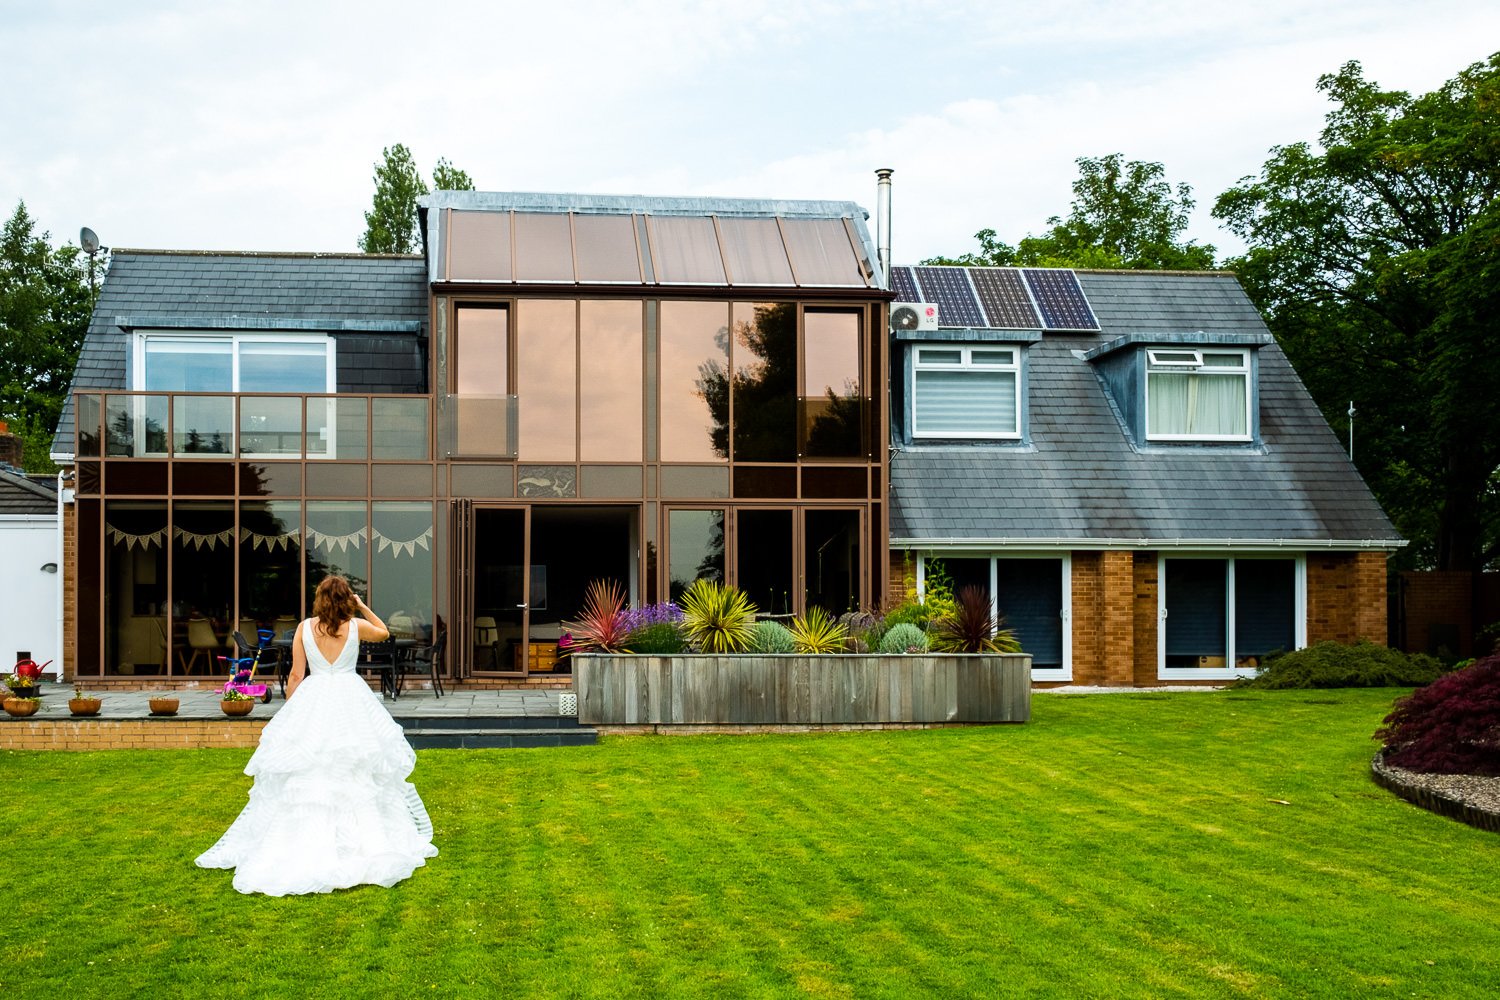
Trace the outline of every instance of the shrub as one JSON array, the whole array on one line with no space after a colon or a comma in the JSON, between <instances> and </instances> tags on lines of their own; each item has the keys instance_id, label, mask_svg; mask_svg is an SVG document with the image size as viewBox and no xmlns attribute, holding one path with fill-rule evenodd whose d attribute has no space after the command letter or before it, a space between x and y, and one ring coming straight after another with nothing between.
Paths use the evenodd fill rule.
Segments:
<instances>
[{"instance_id":1,"label":"shrub","mask_svg":"<svg viewBox=\"0 0 1500 1000\"><path fill-rule=\"evenodd\" d=\"M1500 656L1490 656L1468 667L1442 677L1396 702L1394 709L1373 737L1384 742L1387 764L1421 772L1500 776Z\"/></svg>"},{"instance_id":2,"label":"shrub","mask_svg":"<svg viewBox=\"0 0 1500 1000\"><path fill-rule=\"evenodd\" d=\"M952 579L942 561L938 559L928 559L924 565L923 600L932 620L948 617L956 613L955 598Z\"/></svg>"},{"instance_id":3,"label":"shrub","mask_svg":"<svg viewBox=\"0 0 1500 1000\"><path fill-rule=\"evenodd\" d=\"M623 615L626 627L633 632L649 626L661 624L679 624L683 618L683 612L676 603L666 602L623 611Z\"/></svg>"},{"instance_id":4,"label":"shrub","mask_svg":"<svg viewBox=\"0 0 1500 1000\"><path fill-rule=\"evenodd\" d=\"M899 624L911 624L920 629L925 629L931 617L930 608L913 600L908 600L890 610L870 628L865 637L868 644L873 648L879 648L889 630Z\"/></svg>"},{"instance_id":5,"label":"shrub","mask_svg":"<svg viewBox=\"0 0 1500 1000\"><path fill-rule=\"evenodd\" d=\"M884 654L904 654L912 651L925 652L929 649L928 635L914 624L899 622L886 631L878 646L879 651Z\"/></svg>"},{"instance_id":6,"label":"shrub","mask_svg":"<svg viewBox=\"0 0 1500 1000\"><path fill-rule=\"evenodd\" d=\"M574 652L631 652L625 645L630 632L624 615L625 595L623 587L616 580L595 580L588 585L583 609L577 621L564 623L572 635Z\"/></svg>"},{"instance_id":7,"label":"shrub","mask_svg":"<svg viewBox=\"0 0 1500 1000\"><path fill-rule=\"evenodd\" d=\"M776 621L761 621L754 626L750 648L752 652L782 654L794 652L796 647L795 639L791 632Z\"/></svg>"},{"instance_id":8,"label":"shrub","mask_svg":"<svg viewBox=\"0 0 1500 1000\"><path fill-rule=\"evenodd\" d=\"M643 655L666 655L685 652L688 648L687 640L678 624L670 621L640 626L629 634L627 642L632 652Z\"/></svg>"},{"instance_id":9,"label":"shrub","mask_svg":"<svg viewBox=\"0 0 1500 1000\"><path fill-rule=\"evenodd\" d=\"M983 589L970 584L959 591L953 613L935 619L929 630L931 646L936 651L950 653L1019 652L1020 646L1013 631L1002 627L1003 623L992 614L989 597Z\"/></svg>"},{"instance_id":10,"label":"shrub","mask_svg":"<svg viewBox=\"0 0 1500 1000\"><path fill-rule=\"evenodd\" d=\"M1423 654L1408 654L1363 640L1352 645L1326 641L1289 653L1274 654L1266 660L1256 677L1241 679L1233 686L1266 689L1365 687L1409 687L1429 684L1443 674L1443 666L1436 658Z\"/></svg>"},{"instance_id":11,"label":"shrub","mask_svg":"<svg viewBox=\"0 0 1500 1000\"><path fill-rule=\"evenodd\" d=\"M694 648L709 653L729 653L746 651L752 638L756 608L746 595L736 587L721 584L705 579L697 579L683 595L680 604L684 615L682 627L687 638Z\"/></svg>"},{"instance_id":12,"label":"shrub","mask_svg":"<svg viewBox=\"0 0 1500 1000\"><path fill-rule=\"evenodd\" d=\"M850 636L847 628L821 608L814 605L805 615L794 618L789 629L794 639L796 652L808 654L823 654L843 652Z\"/></svg>"}]
</instances>

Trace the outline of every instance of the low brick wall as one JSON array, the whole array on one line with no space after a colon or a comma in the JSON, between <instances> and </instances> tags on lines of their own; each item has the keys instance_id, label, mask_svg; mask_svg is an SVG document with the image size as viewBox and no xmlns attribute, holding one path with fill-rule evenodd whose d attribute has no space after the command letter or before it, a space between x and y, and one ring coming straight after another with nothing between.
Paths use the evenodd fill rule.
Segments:
<instances>
[{"instance_id":1,"label":"low brick wall","mask_svg":"<svg viewBox=\"0 0 1500 1000\"><path fill-rule=\"evenodd\" d=\"M136 749L254 748L258 743L266 719L216 720L161 718L163 719L74 720L0 719L0 750L51 750L80 751Z\"/></svg>"}]
</instances>

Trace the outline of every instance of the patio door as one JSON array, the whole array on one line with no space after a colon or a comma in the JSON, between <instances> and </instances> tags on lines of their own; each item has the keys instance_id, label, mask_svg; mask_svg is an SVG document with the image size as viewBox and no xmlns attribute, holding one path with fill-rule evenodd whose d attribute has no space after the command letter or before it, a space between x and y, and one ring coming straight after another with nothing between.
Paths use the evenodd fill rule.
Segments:
<instances>
[{"instance_id":1,"label":"patio door","mask_svg":"<svg viewBox=\"0 0 1500 1000\"><path fill-rule=\"evenodd\" d=\"M464 663L465 675L520 676L525 674L533 583L530 562L530 509L524 506L473 504L466 535L459 549L459 602L466 612L467 623L456 647Z\"/></svg>"}]
</instances>

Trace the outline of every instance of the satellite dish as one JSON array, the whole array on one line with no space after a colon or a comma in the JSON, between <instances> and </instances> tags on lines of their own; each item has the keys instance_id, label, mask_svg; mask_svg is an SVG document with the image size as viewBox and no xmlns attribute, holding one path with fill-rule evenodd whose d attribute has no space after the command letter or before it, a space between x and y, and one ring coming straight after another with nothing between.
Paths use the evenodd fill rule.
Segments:
<instances>
[{"instance_id":1,"label":"satellite dish","mask_svg":"<svg viewBox=\"0 0 1500 1000\"><path fill-rule=\"evenodd\" d=\"M83 227L80 231L80 246L85 253L92 254L97 253L100 249L100 240L93 230L87 227Z\"/></svg>"}]
</instances>

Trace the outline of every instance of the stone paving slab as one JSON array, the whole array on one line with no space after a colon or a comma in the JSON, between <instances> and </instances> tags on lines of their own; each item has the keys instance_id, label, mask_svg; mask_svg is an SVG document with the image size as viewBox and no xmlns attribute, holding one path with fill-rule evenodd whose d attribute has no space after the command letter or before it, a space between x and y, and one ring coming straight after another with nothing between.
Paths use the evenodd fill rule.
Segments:
<instances>
[{"instance_id":1,"label":"stone paving slab","mask_svg":"<svg viewBox=\"0 0 1500 1000\"><path fill-rule=\"evenodd\" d=\"M477 718L558 716L562 692L554 690L471 690L451 691L438 699L431 690L411 689L396 699L382 698L383 703L393 716L421 718ZM85 684L86 695L101 698L103 705L96 721L151 718L148 702L153 697L173 697L179 700L178 719L224 719L217 688L186 689L116 690L89 689ZM74 691L72 684L42 683L42 707L31 719L72 719L67 703ZM269 704L256 703L248 718L265 720L273 716L286 702L277 693ZM12 721L9 716L0 713L0 723Z\"/></svg>"}]
</instances>

